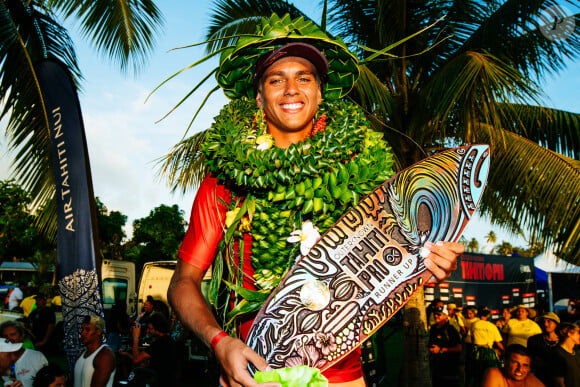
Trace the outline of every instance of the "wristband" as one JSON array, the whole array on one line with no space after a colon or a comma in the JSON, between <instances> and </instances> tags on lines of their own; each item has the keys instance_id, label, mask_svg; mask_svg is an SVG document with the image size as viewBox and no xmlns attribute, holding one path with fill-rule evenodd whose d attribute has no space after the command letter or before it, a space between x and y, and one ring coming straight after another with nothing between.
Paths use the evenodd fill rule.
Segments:
<instances>
[{"instance_id":1,"label":"wristband","mask_svg":"<svg viewBox=\"0 0 580 387\"><path fill-rule=\"evenodd\" d=\"M210 342L210 346L215 353L215 349L220 340L228 335L226 332L222 331L219 332L219 333L214 336Z\"/></svg>"}]
</instances>

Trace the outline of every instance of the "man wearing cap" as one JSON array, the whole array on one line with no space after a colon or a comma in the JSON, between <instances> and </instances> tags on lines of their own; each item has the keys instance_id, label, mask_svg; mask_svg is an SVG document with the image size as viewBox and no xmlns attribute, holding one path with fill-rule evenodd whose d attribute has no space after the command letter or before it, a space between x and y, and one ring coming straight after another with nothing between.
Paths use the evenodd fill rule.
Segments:
<instances>
[{"instance_id":1,"label":"man wearing cap","mask_svg":"<svg viewBox=\"0 0 580 387\"><path fill-rule=\"evenodd\" d=\"M462 350L461 339L458 332L449 324L448 317L444 307L437 307L434 312L435 323L431 328L429 332L429 350L431 354L430 358L433 386L455 386L459 385L459 356Z\"/></svg>"},{"instance_id":2,"label":"man wearing cap","mask_svg":"<svg viewBox=\"0 0 580 387\"><path fill-rule=\"evenodd\" d=\"M37 372L43 367L49 363L46 358L41 352L23 348L21 343L13 343L3 338L0 342L0 356L2 359L0 360L1 368L4 369L7 363L12 368L13 374L11 371L12 376L17 380L21 382L23 387L32 387L34 378Z\"/></svg>"},{"instance_id":3,"label":"man wearing cap","mask_svg":"<svg viewBox=\"0 0 580 387\"><path fill-rule=\"evenodd\" d=\"M514 344L518 344L526 347L528 338L534 335L543 333L538 324L528 318L529 313L528 308L522 304L517 306L515 312L516 318L510 319L504 327L502 331L507 337L507 346Z\"/></svg>"},{"instance_id":4,"label":"man wearing cap","mask_svg":"<svg viewBox=\"0 0 580 387\"><path fill-rule=\"evenodd\" d=\"M456 329L462 337L466 331L465 327L464 318L461 312L462 308L458 307L453 303L449 303L447 307L449 323Z\"/></svg>"},{"instance_id":5,"label":"man wearing cap","mask_svg":"<svg viewBox=\"0 0 580 387\"><path fill-rule=\"evenodd\" d=\"M556 334L556 330L560 322L559 318L554 312L550 312L543 315L541 319L541 323L542 333L529 337L527 343L527 348L532 359L532 369L535 375L546 385L550 385L552 381L550 365L552 359L554 355L553 352L559 341L558 335Z\"/></svg>"},{"instance_id":6,"label":"man wearing cap","mask_svg":"<svg viewBox=\"0 0 580 387\"><path fill-rule=\"evenodd\" d=\"M309 249L306 243L330 227L352 205L353 197L342 202L323 192L316 201L301 188L327 190L312 173L323 174L342 169L365 158L375 167L367 177L369 191L390 176L390 164L381 140L361 126L364 116L357 107L338 100L348 93L358 73L355 59L342 42L318 38L323 34L320 30L310 36L303 31L284 31L285 40L276 41L263 35L253 44L240 40L239 47L224 53L217 78L225 93L234 100L228 105L207 134L203 150L210 174L202 181L192 208L190 225L179 252L179 259L169 291L169 297L182 322L213 349L222 369L222 384L230 386L257 386L247 369L249 362L264 371L267 362L238 339L223 332L201 293L201 282L206 271L216 258L230 265L228 273L240 276L227 282L243 284L244 288L264 294L274 289L292 263L289 258ZM425 263L438 281L447 278L456 267L456 258L464 249L460 244L442 243L425 245L432 251ZM360 352L355 351L340 363L323 373L332 385L363 386L364 380L359 360ZM257 307L249 313L234 315L236 333L245 340ZM349 70L340 74L341 67L329 64L326 57L316 46L341 58L340 63ZM230 309L232 313L249 306L238 299ZM271 28L285 27L285 17ZM362 183L352 187L355 192L364 189ZM294 188L281 195L288 185ZM290 234L302 236L296 239L289 238Z\"/></svg>"},{"instance_id":7,"label":"man wearing cap","mask_svg":"<svg viewBox=\"0 0 580 387\"><path fill-rule=\"evenodd\" d=\"M74 387L112 387L115 373L115 356L113 352L107 345L103 343L103 335L105 327L105 322L101 317L94 315L86 316L82 324L81 335L81 341L87 347L76 361L73 373L74 379Z\"/></svg>"}]
</instances>

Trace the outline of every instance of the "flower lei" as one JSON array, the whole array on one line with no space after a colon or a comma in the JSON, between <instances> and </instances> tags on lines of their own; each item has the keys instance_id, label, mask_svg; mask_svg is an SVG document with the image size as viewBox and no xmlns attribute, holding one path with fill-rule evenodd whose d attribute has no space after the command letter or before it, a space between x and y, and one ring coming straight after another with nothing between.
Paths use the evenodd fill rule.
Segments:
<instances>
[{"instance_id":1,"label":"flower lei","mask_svg":"<svg viewBox=\"0 0 580 387\"><path fill-rule=\"evenodd\" d=\"M232 194L225 235L219 246L209 293L210 302L217 306L218 289L222 279L235 293L234 307L226 315L226 328L238 316L258 310L269 294L278 284L294 262L300 248L291 237L309 220L322 234L330 227L350 208L373 189L393 175L391 153L381 135L371 130L361 109L352 103L342 101L324 102L319 106L315 125L310 137L285 149L275 147L274 140L268 133L263 114L253 101L238 99L225 106L207 134L202 148L208 170L213 176L226 183ZM249 233L253 239L251 261L255 272L254 279L258 292L253 292L242 287L243 268L228 257L233 257L234 238L239 241L239 251L243 251L243 233ZM226 263L227 271L222 266L222 261Z\"/></svg>"}]
</instances>

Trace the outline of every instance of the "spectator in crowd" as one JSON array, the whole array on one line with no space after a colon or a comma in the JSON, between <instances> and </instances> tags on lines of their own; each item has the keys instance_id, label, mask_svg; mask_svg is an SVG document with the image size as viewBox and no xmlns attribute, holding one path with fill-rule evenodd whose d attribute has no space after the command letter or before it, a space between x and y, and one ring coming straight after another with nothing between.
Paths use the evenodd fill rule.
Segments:
<instances>
[{"instance_id":1,"label":"spectator in crowd","mask_svg":"<svg viewBox=\"0 0 580 387\"><path fill-rule=\"evenodd\" d=\"M489 368L500 367L501 363L500 359L494 349L494 346L503 351L502 337L497 327L492 323L488 321L491 311L486 307L481 307L478 311L479 319L473 323L471 327L472 343L473 345L472 350L468 355L466 371L467 375L468 385L475 386L481 381L485 370Z\"/></svg>"},{"instance_id":2,"label":"spectator in crowd","mask_svg":"<svg viewBox=\"0 0 580 387\"><path fill-rule=\"evenodd\" d=\"M141 337L145 336L146 333L147 323L149 319L154 313L154 301L155 301L151 295L149 295L146 300L143 306L141 313L137 317L136 321L141 327Z\"/></svg>"},{"instance_id":3,"label":"spectator in crowd","mask_svg":"<svg viewBox=\"0 0 580 387\"><path fill-rule=\"evenodd\" d=\"M135 367L148 361L151 370L156 372L158 377L166 387L172 387L174 382L176 363L176 349L175 344L170 334L170 326L168 320L161 314L155 313L148 319L147 326L147 334L153 338L150 346L142 350L139 349L139 338L141 335L141 326L136 323L132 330L133 338L132 352L120 351L120 353L131 358Z\"/></svg>"},{"instance_id":4,"label":"spectator in crowd","mask_svg":"<svg viewBox=\"0 0 580 387\"><path fill-rule=\"evenodd\" d=\"M559 313L559 316L562 322L567 322L574 323L580 319L580 298L573 298L573 297L568 300L568 304L567 309Z\"/></svg>"},{"instance_id":5,"label":"spectator in crowd","mask_svg":"<svg viewBox=\"0 0 580 387\"><path fill-rule=\"evenodd\" d=\"M34 379L33 383L33 387L66 387L66 379L64 370L58 366L49 364L40 369L37 373Z\"/></svg>"},{"instance_id":6,"label":"spectator in crowd","mask_svg":"<svg viewBox=\"0 0 580 387\"><path fill-rule=\"evenodd\" d=\"M507 347L504 358L504 364L503 368L489 368L482 381L482 387L503 387L507 386L538 387L544 386L544 384L530 372L531 366L531 359L526 347L516 344Z\"/></svg>"},{"instance_id":7,"label":"spectator in crowd","mask_svg":"<svg viewBox=\"0 0 580 387\"><path fill-rule=\"evenodd\" d=\"M18 285L18 287L14 288L10 294L9 298L8 307L9 310L15 310L20 307L20 303L23 299L24 298L24 294L23 292L26 287L26 282L22 281L20 281Z\"/></svg>"},{"instance_id":8,"label":"spectator in crowd","mask_svg":"<svg viewBox=\"0 0 580 387\"><path fill-rule=\"evenodd\" d=\"M132 322L126 311L127 306L125 301L118 301L111 309L110 317L106 319L107 343L114 352L117 352L121 346L122 338L129 335Z\"/></svg>"},{"instance_id":9,"label":"spectator in crowd","mask_svg":"<svg viewBox=\"0 0 580 387\"><path fill-rule=\"evenodd\" d=\"M13 343L22 343L22 347L26 349L35 349L34 345L31 339L27 337L26 332L23 326L17 321L6 321L0 325L0 336L3 338L8 340Z\"/></svg>"},{"instance_id":10,"label":"spectator in crowd","mask_svg":"<svg viewBox=\"0 0 580 387\"><path fill-rule=\"evenodd\" d=\"M464 341L467 346L467 350L469 353L472 349L471 347L473 343L471 330L472 326L475 322L479 320L477 313L477 308L474 306L468 306L465 311L466 317L464 322L465 328L465 334Z\"/></svg>"},{"instance_id":11,"label":"spectator in crowd","mask_svg":"<svg viewBox=\"0 0 580 387\"><path fill-rule=\"evenodd\" d=\"M448 317L443 307L441 306L434 310L435 323L431 328L429 334L429 350L431 354L430 359L433 385L434 387L445 386L455 386L459 385L458 369L459 363L459 356L462 350L461 339L458 332L449 324Z\"/></svg>"},{"instance_id":12,"label":"spectator in crowd","mask_svg":"<svg viewBox=\"0 0 580 387\"><path fill-rule=\"evenodd\" d=\"M580 345L580 330L579 326L571 323L564 322L559 325L557 329L557 334L559 338L559 344L554 350L554 354L552 364L552 369L555 385L560 387L580 387L580 351L575 351L575 346Z\"/></svg>"},{"instance_id":13,"label":"spectator in crowd","mask_svg":"<svg viewBox=\"0 0 580 387\"><path fill-rule=\"evenodd\" d=\"M462 314L461 315L462 308L458 307L453 302L447 305L448 316L449 322L458 332L461 336L465 335L466 331L465 327L464 318Z\"/></svg>"},{"instance_id":14,"label":"spectator in crowd","mask_svg":"<svg viewBox=\"0 0 580 387\"><path fill-rule=\"evenodd\" d=\"M435 319L434 314L439 308L443 308L444 304L442 300L438 298L436 298L428 305L427 310L428 327L432 327L435 323Z\"/></svg>"},{"instance_id":15,"label":"spectator in crowd","mask_svg":"<svg viewBox=\"0 0 580 387\"><path fill-rule=\"evenodd\" d=\"M515 312L516 318L510 319L504 327L503 332L507 337L507 346L514 344L518 344L526 347L528 338L534 335L543 333L538 324L528 318L529 313L528 308L524 305L517 305Z\"/></svg>"},{"instance_id":16,"label":"spectator in crowd","mask_svg":"<svg viewBox=\"0 0 580 387\"><path fill-rule=\"evenodd\" d=\"M554 313L549 312L543 315L541 319L541 325L543 333L532 336L528 338L527 345L532 361L532 369L535 375L545 384L549 386L552 385L552 372L550 364L554 355L553 352L558 344L559 340L556 330L560 321L559 317Z\"/></svg>"},{"instance_id":17,"label":"spectator in crowd","mask_svg":"<svg viewBox=\"0 0 580 387\"><path fill-rule=\"evenodd\" d=\"M46 355L50 355L56 352L58 345L56 342L54 333L55 329L56 317L54 312L51 308L47 306L47 300L46 295L42 293L38 293L36 297L36 308L30 313L29 318L31 329L35 339L34 345L36 349L42 352Z\"/></svg>"},{"instance_id":18,"label":"spectator in crowd","mask_svg":"<svg viewBox=\"0 0 580 387\"><path fill-rule=\"evenodd\" d=\"M21 348L21 344L15 344L11 343L7 340L3 339L4 340L0 340L0 375L3 375L2 379L5 386L22 387L22 383L16 379L14 369L12 366L12 353L17 351Z\"/></svg>"},{"instance_id":19,"label":"spectator in crowd","mask_svg":"<svg viewBox=\"0 0 580 387\"><path fill-rule=\"evenodd\" d=\"M103 343L103 335L105 327L105 322L101 317L94 315L85 317L82 325L81 336L81 340L87 349L79 356L74 367L74 387L112 387L115 373L115 356L113 352L107 345Z\"/></svg>"},{"instance_id":20,"label":"spectator in crowd","mask_svg":"<svg viewBox=\"0 0 580 387\"><path fill-rule=\"evenodd\" d=\"M511 311L510 308L503 308L502 311L502 316L496 321L496 325L501 332L507 323L512 317ZM505 342L505 338L504 336L504 340Z\"/></svg>"},{"instance_id":21,"label":"spectator in crowd","mask_svg":"<svg viewBox=\"0 0 580 387\"><path fill-rule=\"evenodd\" d=\"M11 370L11 376L22 383L22 386L27 387L32 387L33 383L33 379L38 371L44 366L48 364L46 357L41 352L23 348L21 343L13 343L3 338L0 342L0 351L5 358L1 361L3 369L7 360Z\"/></svg>"}]
</instances>

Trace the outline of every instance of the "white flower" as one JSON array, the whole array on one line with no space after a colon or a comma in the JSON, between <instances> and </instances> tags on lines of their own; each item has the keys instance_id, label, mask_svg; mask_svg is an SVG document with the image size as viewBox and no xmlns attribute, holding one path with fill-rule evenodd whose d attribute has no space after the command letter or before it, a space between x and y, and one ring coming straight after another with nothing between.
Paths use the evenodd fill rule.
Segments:
<instances>
[{"instance_id":1,"label":"white flower","mask_svg":"<svg viewBox=\"0 0 580 387\"><path fill-rule=\"evenodd\" d=\"M311 248L319 241L321 237L318 231L318 228L313 225L311 221L307 221L302 224L302 229L300 230L293 231L287 239L287 241L291 243L295 243L300 242L300 251L303 256L307 255Z\"/></svg>"},{"instance_id":2,"label":"white flower","mask_svg":"<svg viewBox=\"0 0 580 387\"><path fill-rule=\"evenodd\" d=\"M273 137L269 134L259 136L256 140L257 145L256 149L262 151L269 149L274 143Z\"/></svg>"}]
</instances>

